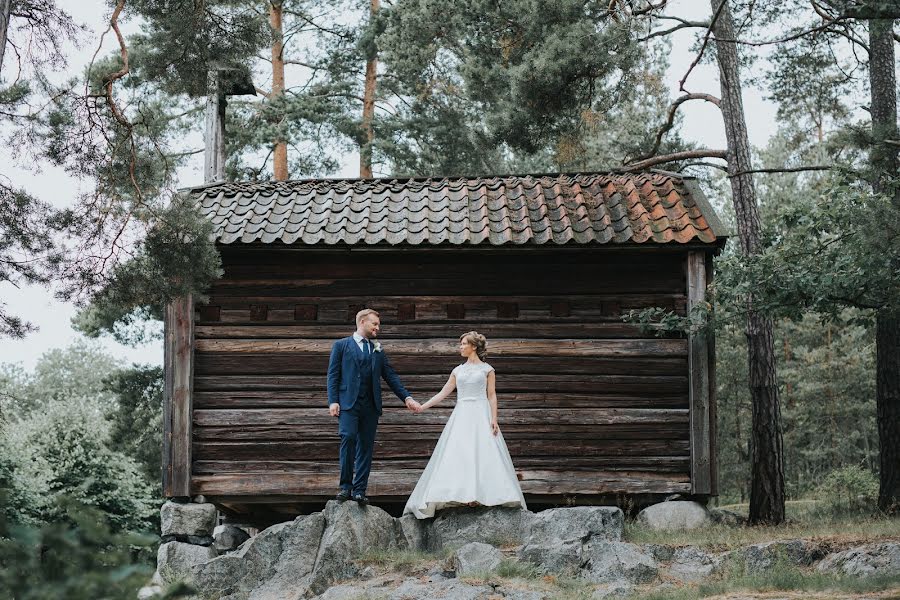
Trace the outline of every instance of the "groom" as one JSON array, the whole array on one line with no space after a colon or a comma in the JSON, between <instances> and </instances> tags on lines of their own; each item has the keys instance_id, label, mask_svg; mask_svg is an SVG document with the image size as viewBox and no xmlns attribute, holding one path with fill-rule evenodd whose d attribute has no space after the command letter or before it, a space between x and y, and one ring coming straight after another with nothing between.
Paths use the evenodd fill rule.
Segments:
<instances>
[{"instance_id":1,"label":"groom","mask_svg":"<svg viewBox=\"0 0 900 600\"><path fill-rule=\"evenodd\" d=\"M402 399L410 410L416 412L420 406L403 386L376 339L380 328L379 314L371 309L363 309L356 314L356 332L351 336L335 342L331 352L327 376L327 390L330 415L339 419L340 451L340 490L335 499L342 502L351 498L360 504L368 504L368 499L365 494L372 461L375 436L379 417L382 413L381 382L382 376L393 392Z\"/></svg>"}]
</instances>

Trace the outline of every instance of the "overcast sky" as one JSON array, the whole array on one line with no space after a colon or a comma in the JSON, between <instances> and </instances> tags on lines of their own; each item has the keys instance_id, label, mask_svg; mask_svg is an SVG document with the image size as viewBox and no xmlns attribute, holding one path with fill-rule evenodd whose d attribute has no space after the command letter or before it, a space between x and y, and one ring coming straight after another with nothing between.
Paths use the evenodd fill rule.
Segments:
<instances>
[{"instance_id":1,"label":"overcast sky","mask_svg":"<svg viewBox=\"0 0 900 600\"><path fill-rule=\"evenodd\" d=\"M23 340L0 340L0 362L17 362L29 370L46 350L69 345L80 336L69 326L76 307L54 300L51 290L30 285L19 290L6 283L0 285L0 294L9 311L34 323L40 329ZM59 206L70 205L79 189L79 182L58 169L47 166L37 173L14 166L5 148L0 148L2 171L14 184L25 187L37 197ZM107 25L108 3L103 0L61 0L60 4L79 22L88 26L91 31L84 46L73 51L65 76L80 75L96 49L97 41ZM682 135L688 140L692 140L705 147L724 148L725 142L722 121L717 109L707 103L689 103L682 106L683 120ZM742 74L745 85L744 101L751 144L763 147L775 130L775 109L751 84L761 72L746 72ZM690 50L694 36L683 29L674 38L667 77L673 97L677 96L678 83L694 57ZM136 348L122 346L110 340L103 340L103 344L115 356L127 361L160 364L162 360L162 345L158 343ZM687 84L687 89L719 94L718 76L713 64L695 67ZM708 17L709 3L686 0L670 1L670 13L692 20L702 20ZM192 166L184 172L180 187L202 183L202 155L198 155ZM358 176L358 155L347 155L337 176ZM104 42L104 53L114 47L115 39L110 34ZM125 35L134 30L135 24L126 23L123 28Z\"/></svg>"}]
</instances>

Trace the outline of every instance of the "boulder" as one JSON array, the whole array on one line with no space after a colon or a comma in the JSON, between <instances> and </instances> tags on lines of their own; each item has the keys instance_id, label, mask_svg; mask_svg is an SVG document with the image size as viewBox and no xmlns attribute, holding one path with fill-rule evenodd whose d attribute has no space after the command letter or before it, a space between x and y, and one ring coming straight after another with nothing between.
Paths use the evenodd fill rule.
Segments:
<instances>
[{"instance_id":1,"label":"boulder","mask_svg":"<svg viewBox=\"0 0 900 600\"><path fill-rule=\"evenodd\" d=\"M206 541L203 545L208 545L212 543L212 538L217 519L217 510L213 504L181 503L168 501L160 508L161 524L161 534L164 541L181 541L193 543Z\"/></svg>"},{"instance_id":2,"label":"boulder","mask_svg":"<svg viewBox=\"0 0 900 600\"><path fill-rule=\"evenodd\" d=\"M234 550L250 538L250 535L244 530L232 525L220 525L215 527L213 534L213 544L220 555Z\"/></svg>"},{"instance_id":3,"label":"boulder","mask_svg":"<svg viewBox=\"0 0 900 600\"><path fill-rule=\"evenodd\" d=\"M598 585L594 590L591 596L591 600L601 600L609 598L618 598L627 597L631 595L634 589L633 585L626 581L620 580Z\"/></svg>"},{"instance_id":4,"label":"boulder","mask_svg":"<svg viewBox=\"0 0 900 600\"><path fill-rule=\"evenodd\" d=\"M621 581L625 581L632 584L650 583L658 578L658 563L638 545L624 542L600 540L593 540L585 546L584 553L586 561L582 571L582 576L592 582L606 584Z\"/></svg>"},{"instance_id":5,"label":"boulder","mask_svg":"<svg viewBox=\"0 0 900 600\"><path fill-rule=\"evenodd\" d=\"M828 555L817 565L817 569L822 572L834 572L854 576L868 576L877 575L894 577L900 575L900 543L894 542L878 542L855 547Z\"/></svg>"},{"instance_id":6,"label":"boulder","mask_svg":"<svg viewBox=\"0 0 900 600\"><path fill-rule=\"evenodd\" d=\"M640 511L636 519L638 523L654 530L686 530L700 528L710 524L711 520L707 510L704 506L696 502L688 501L671 501L652 505Z\"/></svg>"},{"instance_id":7,"label":"boulder","mask_svg":"<svg viewBox=\"0 0 900 600\"><path fill-rule=\"evenodd\" d=\"M709 516L713 523L733 527L738 527L746 525L748 520L745 516L730 510L722 508L713 508L709 510Z\"/></svg>"},{"instance_id":8,"label":"boulder","mask_svg":"<svg viewBox=\"0 0 900 600\"><path fill-rule=\"evenodd\" d=\"M430 535L428 540L429 550L436 551L449 548L456 548L471 542L480 542L500 546L510 544L521 544L528 537L534 513L516 508L489 507L473 508L462 507L441 510L432 521Z\"/></svg>"},{"instance_id":9,"label":"boulder","mask_svg":"<svg viewBox=\"0 0 900 600\"><path fill-rule=\"evenodd\" d=\"M353 577L357 574L358 568L354 561L364 552L399 550L408 548L400 523L383 510L373 505L360 505L354 502L340 503L333 500L327 503L324 513L326 523L314 569L311 588L314 593L321 593L334 581Z\"/></svg>"},{"instance_id":10,"label":"boulder","mask_svg":"<svg viewBox=\"0 0 900 600\"><path fill-rule=\"evenodd\" d=\"M624 524L624 516L621 510L615 507L586 507L577 507L550 509L536 514L532 517L530 532L518 554L519 558L535 565L542 573L573 574L580 569L584 562L583 547L586 542L593 539L614 540L621 540Z\"/></svg>"},{"instance_id":11,"label":"boulder","mask_svg":"<svg viewBox=\"0 0 900 600\"><path fill-rule=\"evenodd\" d=\"M724 563L722 555L708 553L693 547L676 548L671 557L671 562L665 570L668 576L683 582L699 582L719 571Z\"/></svg>"},{"instance_id":12,"label":"boulder","mask_svg":"<svg viewBox=\"0 0 900 600\"><path fill-rule=\"evenodd\" d=\"M301 598L308 590L310 577L314 566L325 524L323 513L314 513L307 516L301 516L291 522L281 523L268 528L243 543L236 552L222 556L192 569L193 582L201 598L239 600L253 599L258 600L282 598L286 599Z\"/></svg>"},{"instance_id":13,"label":"boulder","mask_svg":"<svg viewBox=\"0 0 900 600\"><path fill-rule=\"evenodd\" d=\"M208 562L216 557L215 549L209 546L201 546L175 541L160 544L157 555L157 570L163 582L169 584L179 581L191 581L191 567Z\"/></svg>"},{"instance_id":14,"label":"boulder","mask_svg":"<svg viewBox=\"0 0 900 600\"><path fill-rule=\"evenodd\" d=\"M429 521L421 520L410 514L405 514L398 520L403 537L406 545L411 551L424 552L429 549Z\"/></svg>"},{"instance_id":15,"label":"boulder","mask_svg":"<svg viewBox=\"0 0 900 600\"><path fill-rule=\"evenodd\" d=\"M775 541L752 545L728 552L723 556L733 560L738 560L743 563L745 572L753 574L762 572L771 567L780 561L799 566L808 566L825 555L819 545L800 539Z\"/></svg>"},{"instance_id":16,"label":"boulder","mask_svg":"<svg viewBox=\"0 0 900 600\"><path fill-rule=\"evenodd\" d=\"M146 586L139 589L137 595L137 600L149 600L152 598L162 595L163 591L161 587L154 585L150 586Z\"/></svg>"},{"instance_id":17,"label":"boulder","mask_svg":"<svg viewBox=\"0 0 900 600\"><path fill-rule=\"evenodd\" d=\"M472 542L461 547L455 551L451 558L451 565L457 577L461 577L489 573L498 567L503 559L503 555L498 549L491 545L478 542Z\"/></svg>"}]
</instances>

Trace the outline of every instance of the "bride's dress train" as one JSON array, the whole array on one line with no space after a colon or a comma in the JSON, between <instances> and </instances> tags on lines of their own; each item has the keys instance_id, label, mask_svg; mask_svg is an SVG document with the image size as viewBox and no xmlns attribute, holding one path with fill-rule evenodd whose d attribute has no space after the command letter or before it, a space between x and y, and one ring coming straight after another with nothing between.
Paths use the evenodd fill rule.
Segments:
<instances>
[{"instance_id":1,"label":"bride's dress train","mask_svg":"<svg viewBox=\"0 0 900 600\"><path fill-rule=\"evenodd\" d=\"M487 375L493 368L485 363L465 363L452 370L456 377L457 403L445 426L428 463L404 509L404 513L411 513L420 519L433 517L437 509L476 502L485 506L527 507L502 433L492 435L490 406L486 391Z\"/></svg>"}]
</instances>

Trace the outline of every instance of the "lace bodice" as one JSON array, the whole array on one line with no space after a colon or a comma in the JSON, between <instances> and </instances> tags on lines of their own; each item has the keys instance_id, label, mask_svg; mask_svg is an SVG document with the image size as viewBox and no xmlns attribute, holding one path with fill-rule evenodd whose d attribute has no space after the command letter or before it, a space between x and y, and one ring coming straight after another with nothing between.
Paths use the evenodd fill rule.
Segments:
<instances>
[{"instance_id":1,"label":"lace bodice","mask_svg":"<svg viewBox=\"0 0 900 600\"><path fill-rule=\"evenodd\" d=\"M457 402L466 401L487 400L487 374L494 369L486 363L472 364L466 362L453 369L452 373L456 376L457 394Z\"/></svg>"}]
</instances>

